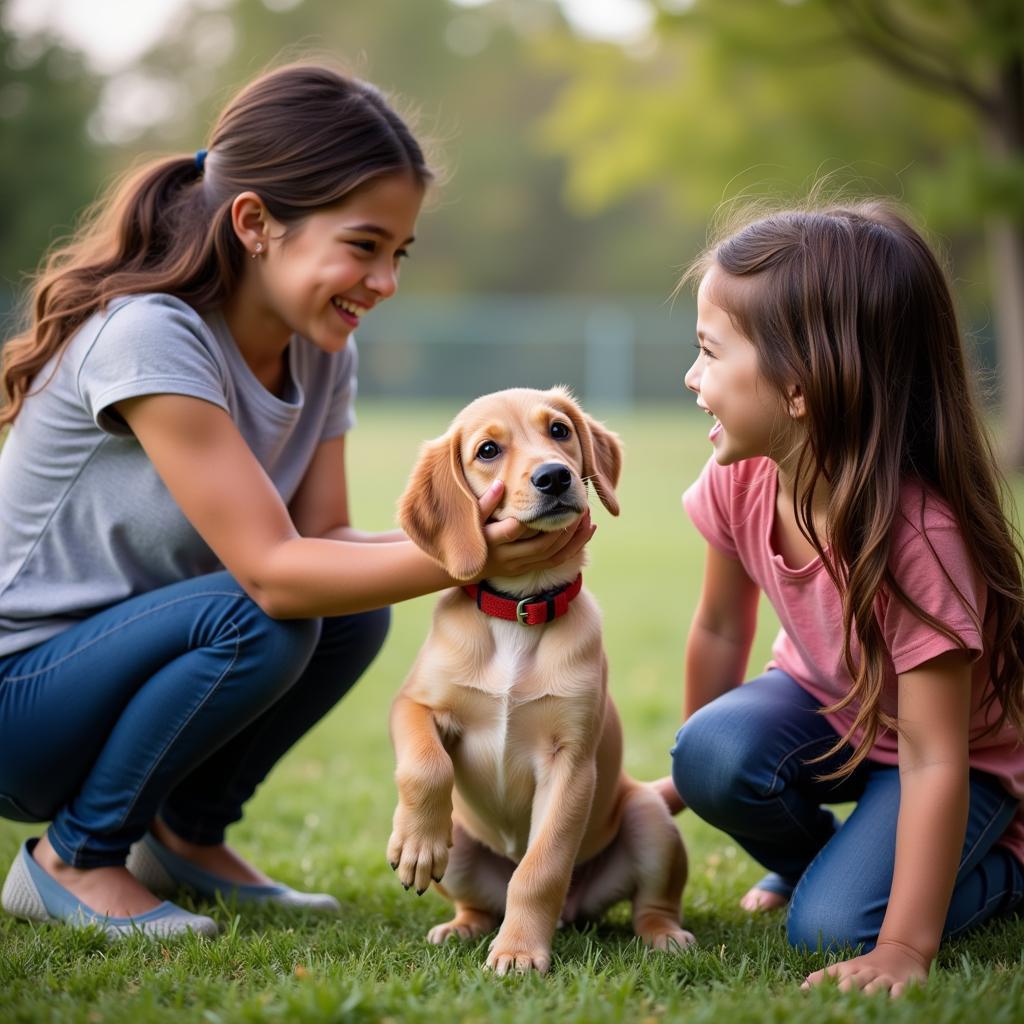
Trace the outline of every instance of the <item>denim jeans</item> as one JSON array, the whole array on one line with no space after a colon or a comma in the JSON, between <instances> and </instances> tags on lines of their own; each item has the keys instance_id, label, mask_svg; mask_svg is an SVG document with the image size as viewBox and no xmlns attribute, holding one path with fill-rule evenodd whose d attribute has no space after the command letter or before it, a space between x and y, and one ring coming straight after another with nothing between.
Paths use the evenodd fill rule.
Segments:
<instances>
[{"instance_id":1,"label":"denim jeans","mask_svg":"<svg viewBox=\"0 0 1024 1024\"><path fill-rule=\"evenodd\" d=\"M34 647L0 659L0 816L29 821L50 821L49 840L63 860L76 867L118 866L157 813L179 836L202 845L222 842L226 826L242 817L242 807L281 756L337 703L371 662L384 641L390 618L388 609L337 618L282 620L270 619L225 571L166 586L107 608Z\"/></svg>"},{"instance_id":2,"label":"denim jeans","mask_svg":"<svg viewBox=\"0 0 1024 1024\"><path fill-rule=\"evenodd\" d=\"M790 897L786 931L791 944L811 948L874 947L887 906L893 873L900 788L898 768L864 760L847 779L823 783L816 778L843 765L852 752L848 746L821 763L806 762L828 751L838 736L819 711L821 704L781 670L772 670L714 700L690 717L678 732L672 754L673 779L682 798L696 814L730 836L756 860L772 871L761 886ZM970 776L970 807L965 844L943 936L956 935L992 917L1017 909L1024 894L1024 867L1010 851L995 844L1017 813L1018 803L993 776L972 769ZM842 825L823 804L857 801L855 809Z\"/></svg>"}]
</instances>

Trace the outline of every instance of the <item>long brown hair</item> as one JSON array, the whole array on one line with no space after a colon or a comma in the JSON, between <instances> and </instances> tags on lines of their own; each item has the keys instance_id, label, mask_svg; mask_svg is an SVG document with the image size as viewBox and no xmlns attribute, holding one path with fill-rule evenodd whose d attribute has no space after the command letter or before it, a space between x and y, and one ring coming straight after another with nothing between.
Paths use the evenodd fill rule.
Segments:
<instances>
[{"instance_id":1,"label":"long brown hair","mask_svg":"<svg viewBox=\"0 0 1024 1024\"><path fill-rule=\"evenodd\" d=\"M794 509L799 527L821 558L842 597L845 663L854 683L848 694L824 711L833 712L854 703L857 712L849 731L824 757L837 753L858 729L864 732L847 764L827 779L846 775L867 756L881 728L899 728L880 706L887 651L875 607L884 590L962 649L966 644L949 626L925 612L905 594L889 568L891 541L904 481L915 478L947 504L988 592L984 623L976 622L990 643L991 685L986 711L997 701L1000 710L992 728L1011 722L1020 733L1024 727L1024 578L1018 531L1006 515L1011 500L972 392L952 295L941 266L921 235L889 205L872 202L819 209L785 211L760 217L710 248L685 276L691 280L717 265L715 302L728 311L738 330L758 348L761 373L781 393L798 384L806 402L806 438L797 458ZM827 537L817 536L811 511L817 481L828 484ZM961 589L947 572L946 580L968 607ZM859 659L851 652L854 635L860 646Z\"/></svg>"},{"instance_id":2,"label":"long brown hair","mask_svg":"<svg viewBox=\"0 0 1024 1024\"><path fill-rule=\"evenodd\" d=\"M316 210L336 204L369 180L404 171L425 187L432 176L416 138L375 87L322 65L299 62L270 71L249 84L227 105L213 130L205 157L191 154L155 160L118 181L87 215L79 232L49 254L33 286L28 328L4 345L0 379L3 400L0 427L14 420L37 374L84 320L118 296L148 292L170 293L199 309L222 304L241 280L244 250L231 224L231 202L241 191L257 192L274 218L289 227Z\"/></svg>"}]
</instances>

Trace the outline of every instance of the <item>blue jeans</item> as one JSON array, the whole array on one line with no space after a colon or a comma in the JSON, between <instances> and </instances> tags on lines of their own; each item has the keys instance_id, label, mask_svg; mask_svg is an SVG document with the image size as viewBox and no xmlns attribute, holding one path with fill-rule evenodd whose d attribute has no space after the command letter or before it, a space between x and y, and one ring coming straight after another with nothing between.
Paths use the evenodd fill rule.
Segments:
<instances>
[{"instance_id":1,"label":"blue jeans","mask_svg":"<svg viewBox=\"0 0 1024 1024\"><path fill-rule=\"evenodd\" d=\"M390 618L388 609L337 618L280 620L269 618L225 571L164 587L103 610L34 647L0 659L0 816L26 821L50 821L49 839L62 859L76 867L123 865L129 846L142 835L157 812L177 835L202 845L222 842L226 826L242 817L242 807L281 756L334 706L365 670L383 644Z\"/></svg>"},{"instance_id":2,"label":"blue jeans","mask_svg":"<svg viewBox=\"0 0 1024 1024\"><path fill-rule=\"evenodd\" d=\"M900 786L898 768L864 760L847 779L823 783L816 778L843 765L852 752L848 746L823 762L807 764L835 744L838 735L818 711L822 705L781 670L772 670L714 700L690 717L678 732L672 754L673 779L682 798L697 815L728 834L754 858L772 872L762 887L790 897L786 931L791 945L813 948L874 947L887 906L893 873ZM1007 849L994 845L1014 818L1019 804L993 776L972 769L970 776L970 807L965 844L943 936L957 935L992 917L1016 910L1024 894L1024 867ZM823 804L856 801L856 808L842 825Z\"/></svg>"}]
</instances>

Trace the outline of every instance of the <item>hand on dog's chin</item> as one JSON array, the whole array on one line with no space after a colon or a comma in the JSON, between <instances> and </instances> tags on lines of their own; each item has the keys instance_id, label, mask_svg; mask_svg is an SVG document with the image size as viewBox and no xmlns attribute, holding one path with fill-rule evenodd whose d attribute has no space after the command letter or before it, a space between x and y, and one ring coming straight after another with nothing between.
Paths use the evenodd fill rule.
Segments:
<instances>
[{"instance_id":1,"label":"hand on dog's chin","mask_svg":"<svg viewBox=\"0 0 1024 1024\"><path fill-rule=\"evenodd\" d=\"M541 531L520 520L516 520L524 527L524 531L521 536L511 543L517 543L521 541L531 539L539 535ZM509 518L516 518L512 516L504 517L497 517L491 516L484 525L502 522Z\"/></svg>"},{"instance_id":2,"label":"hand on dog's chin","mask_svg":"<svg viewBox=\"0 0 1024 1024\"><path fill-rule=\"evenodd\" d=\"M531 539L544 533L571 532L577 527L583 515L583 512L576 514L570 521L553 525L542 524L540 519L528 521L520 519L516 520L524 527L524 532L518 541Z\"/></svg>"},{"instance_id":3,"label":"hand on dog's chin","mask_svg":"<svg viewBox=\"0 0 1024 1024\"><path fill-rule=\"evenodd\" d=\"M571 533L577 529L583 514L579 513L567 522L563 522L552 525L541 525L535 521L528 523L523 523L529 532L528 536L536 536L542 533Z\"/></svg>"}]
</instances>

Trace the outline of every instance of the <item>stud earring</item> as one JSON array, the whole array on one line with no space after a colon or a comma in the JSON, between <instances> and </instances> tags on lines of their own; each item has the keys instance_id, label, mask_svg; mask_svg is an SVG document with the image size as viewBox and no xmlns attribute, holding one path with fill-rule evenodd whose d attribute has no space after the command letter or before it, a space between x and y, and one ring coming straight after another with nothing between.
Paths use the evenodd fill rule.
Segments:
<instances>
[{"instance_id":1,"label":"stud earring","mask_svg":"<svg viewBox=\"0 0 1024 1024\"><path fill-rule=\"evenodd\" d=\"M257 242L254 250L251 254L251 258L255 260L261 253L263 247L261 242Z\"/></svg>"}]
</instances>

